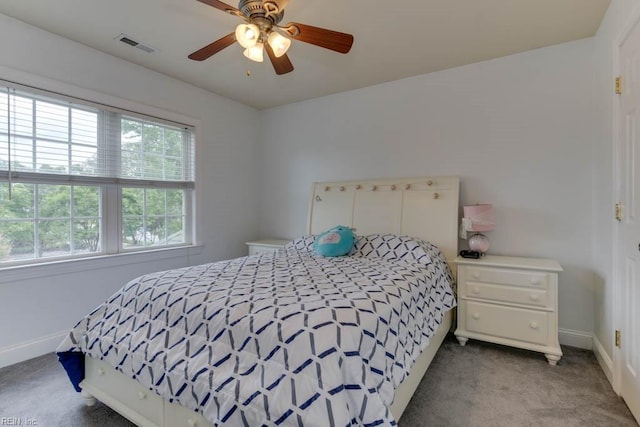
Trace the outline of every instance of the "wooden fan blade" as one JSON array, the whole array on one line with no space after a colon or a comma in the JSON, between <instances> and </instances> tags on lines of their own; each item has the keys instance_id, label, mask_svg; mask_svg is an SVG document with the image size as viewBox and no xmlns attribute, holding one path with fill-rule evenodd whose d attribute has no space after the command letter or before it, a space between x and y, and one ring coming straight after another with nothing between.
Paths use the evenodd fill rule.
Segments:
<instances>
[{"instance_id":1,"label":"wooden fan blade","mask_svg":"<svg viewBox=\"0 0 640 427\"><path fill-rule=\"evenodd\" d=\"M210 44L190 54L187 58L198 61L202 61L207 59L220 51L233 44L236 40L235 35L235 31Z\"/></svg>"},{"instance_id":2,"label":"wooden fan blade","mask_svg":"<svg viewBox=\"0 0 640 427\"><path fill-rule=\"evenodd\" d=\"M236 14L241 14L241 13L238 9L223 2L218 0L197 0L200 2L208 5L225 12Z\"/></svg>"},{"instance_id":3,"label":"wooden fan blade","mask_svg":"<svg viewBox=\"0 0 640 427\"><path fill-rule=\"evenodd\" d=\"M283 27L291 38L345 54L349 52L352 46L354 39L352 35L335 31L293 22Z\"/></svg>"},{"instance_id":4,"label":"wooden fan blade","mask_svg":"<svg viewBox=\"0 0 640 427\"><path fill-rule=\"evenodd\" d=\"M285 54L279 57L276 57L271 47L267 42L264 46L272 64L277 75L282 75L290 72L294 70L294 68L287 55Z\"/></svg>"}]
</instances>

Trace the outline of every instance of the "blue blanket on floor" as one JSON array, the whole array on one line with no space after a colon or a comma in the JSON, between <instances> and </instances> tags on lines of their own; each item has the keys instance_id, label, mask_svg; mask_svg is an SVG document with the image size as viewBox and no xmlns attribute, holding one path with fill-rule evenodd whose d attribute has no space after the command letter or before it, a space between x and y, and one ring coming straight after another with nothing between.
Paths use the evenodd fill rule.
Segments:
<instances>
[{"instance_id":1,"label":"blue blanket on floor","mask_svg":"<svg viewBox=\"0 0 640 427\"><path fill-rule=\"evenodd\" d=\"M84 378L85 374L84 357L84 353L76 351L57 352L58 359L64 368L77 393L81 391L80 383Z\"/></svg>"}]
</instances>

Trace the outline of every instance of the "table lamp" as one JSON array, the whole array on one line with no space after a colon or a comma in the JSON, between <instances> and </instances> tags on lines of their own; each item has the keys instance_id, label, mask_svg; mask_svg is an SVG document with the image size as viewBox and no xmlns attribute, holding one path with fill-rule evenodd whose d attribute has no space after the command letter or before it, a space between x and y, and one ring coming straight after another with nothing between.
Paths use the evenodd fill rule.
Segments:
<instances>
[{"instance_id":1,"label":"table lamp","mask_svg":"<svg viewBox=\"0 0 640 427\"><path fill-rule=\"evenodd\" d=\"M491 204L477 204L463 207L463 216L461 226L461 237L466 239L469 232L474 233L468 239L468 245L470 250L479 252L483 254L489 249L489 241L487 237L481 233L494 230L493 212Z\"/></svg>"}]
</instances>

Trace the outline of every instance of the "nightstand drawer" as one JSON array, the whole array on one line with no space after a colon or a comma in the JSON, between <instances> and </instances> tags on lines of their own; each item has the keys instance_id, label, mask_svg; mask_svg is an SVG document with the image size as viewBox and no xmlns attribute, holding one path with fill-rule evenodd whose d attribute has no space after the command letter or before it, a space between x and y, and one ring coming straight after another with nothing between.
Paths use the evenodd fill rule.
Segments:
<instances>
[{"instance_id":1,"label":"nightstand drawer","mask_svg":"<svg viewBox=\"0 0 640 427\"><path fill-rule=\"evenodd\" d=\"M465 318L467 331L521 341L544 345L548 340L548 314L544 312L512 307L501 306L470 301L466 301L466 311Z\"/></svg>"},{"instance_id":2,"label":"nightstand drawer","mask_svg":"<svg viewBox=\"0 0 640 427\"><path fill-rule=\"evenodd\" d=\"M499 302L520 304L534 307L553 308L550 301L549 292L545 289L527 288L476 282L467 282L465 286L461 288L461 297L481 299Z\"/></svg>"},{"instance_id":3,"label":"nightstand drawer","mask_svg":"<svg viewBox=\"0 0 640 427\"><path fill-rule=\"evenodd\" d=\"M265 246L250 246L248 250L248 254L249 256L273 252L277 250L277 248Z\"/></svg>"},{"instance_id":4,"label":"nightstand drawer","mask_svg":"<svg viewBox=\"0 0 640 427\"><path fill-rule=\"evenodd\" d=\"M490 283L517 286L533 287L541 289L548 289L549 283L549 274L542 272L493 268L469 266L466 269L466 281Z\"/></svg>"},{"instance_id":5,"label":"nightstand drawer","mask_svg":"<svg viewBox=\"0 0 640 427\"><path fill-rule=\"evenodd\" d=\"M282 248L289 242L288 240L272 239L267 239L263 240L250 241L245 243L248 247L248 256L274 252Z\"/></svg>"}]
</instances>

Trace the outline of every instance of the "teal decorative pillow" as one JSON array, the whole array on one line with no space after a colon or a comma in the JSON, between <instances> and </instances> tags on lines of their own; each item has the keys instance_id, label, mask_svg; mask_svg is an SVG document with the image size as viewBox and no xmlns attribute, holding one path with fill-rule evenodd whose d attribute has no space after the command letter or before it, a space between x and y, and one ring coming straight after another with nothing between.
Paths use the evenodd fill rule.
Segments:
<instances>
[{"instance_id":1,"label":"teal decorative pillow","mask_svg":"<svg viewBox=\"0 0 640 427\"><path fill-rule=\"evenodd\" d=\"M320 255L327 257L333 257L342 256L348 254L354 245L355 237L353 232L349 227L343 226L337 226L322 233L316 237L314 244L315 251Z\"/></svg>"}]
</instances>

